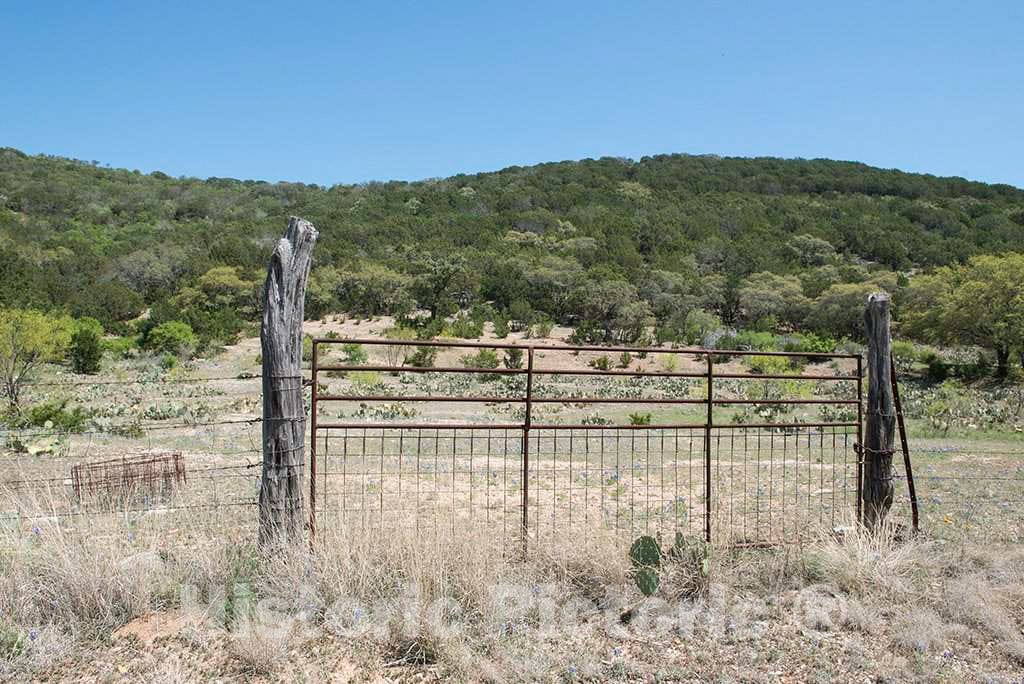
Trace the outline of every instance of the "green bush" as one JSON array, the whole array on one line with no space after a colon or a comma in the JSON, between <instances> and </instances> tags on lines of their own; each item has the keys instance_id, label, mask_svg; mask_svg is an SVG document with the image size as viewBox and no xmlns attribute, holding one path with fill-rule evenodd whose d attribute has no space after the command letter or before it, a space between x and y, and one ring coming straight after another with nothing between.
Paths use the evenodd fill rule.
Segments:
<instances>
[{"instance_id":1,"label":"green bush","mask_svg":"<svg viewBox=\"0 0 1024 684\"><path fill-rule=\"evenodd\" d=\"M438 352L436 347L418 346L405 360L406 364L415 367L429 368L434 366L436 358Z\"/></svg>"},{"instance_id":2,"label":"green bush","mask_svg":"<svg viewBox=\"0 0 1024 684\"><path fill-rule=\"evenodd\" d=\"M620 354L619 359L619 367L625 369L631 365L633 358L630 352L625 351Z\"/></svg>"},{"instance_id":3,"label":"green bush","mask_svg":"<svg viewBox=\"0 0 1024 684\"><path fill-rule=\"evenodd\" d=\"M611 369L611 361L607 355L603 355L589 362L589 365L593 368L603 371L607 371Z\"/></svg>"},{"instance_id":4,"label":"green bush","mask_svg":"<svg viewBox=\"0 0 1024 684\"><path fill-rule=\"evenodd\" d=\"M198 345L198 338L188 324L181 321L168 321L155 327L146 335L145 346L154 351L176 354L188 354Z\"/></svg>"},{"instance_id":5,"label":"green bush","mask_svg":"<svg viewBox=\"0 0 1024 684\"><path fill-rule=\"evenodd\" d=\"M783 374L793 370L789 357L767 356L750 356L745 359L746 364L752 373L761 374Z\"/></svg>"},{"instance_id":6,"label":"green bush","mask_svg":"<svg viewBox=\"0 0 1024 684\"><path fill-rule=\"evenodd\" d=\"M16 419L7 419L11 427L30 428L50 428L61 431L72 432L79 432L87 430L92 413L78 406L68 410L69 399L63 399L58 401L50 401L35 405L22 412Z\"/></svg>"},{"instance_id":7,"label":"green bush","mask_svg":"<svg viewBox=\"0 0 1024 684\"><path fill-rule=\"evenodd\" d=\"M544 339L548 338L551 334L554 327L554 323L550 318L543 317L531 325L529 329L529 336L533 338Z\"/></svg>"},{"instance_id":8,"label":"green bush","mask_svg":"<svg viewBox=\"0 0 1024 684\"><path fill-rule=\"evenodd\" d=\"M75 373L82 374L95 374L100 371L103 352L100 337L92 327L81 327L71 337L70 357L71 365Z\"/></svg>"},{"instance_id":9,"label":"green bush","mask_svg":"<svg viewBox=\"0 0 1024 684\"><path fill-rule=\"evenodd\" d=\"M505 349L505 357L503 361L504 365L507 369L517 369L522 368L524 355L522 349L518 348Z\"/></svg>"},{"instance_id":10,"label":"green bush","mask_svg":"<svg viewBox=\"0 0 1024 684\"><path fill-rule=\"evenodd\" d=\"M475 320L467 316L459 316L444 327L443 332L444 336L461 338L466 339L475 339L483 336L484 321Z\"/></svg>"},{"instance_id":11,"label":"green bush","mask_svg":"<svg viewBox=\"0 0 1024 684\"><path fill-rule=\"evenodd\" d=\"M945 362L934 352L928 352L921 358L927 367L926 375L927 379L933 382L942 382L948 378L950 374L950 366Z\"/></svg>"},{"instance_id":12,"label":"green bush","mask_svg":"<svg viewBox=\"0 0 1024 684\"><path fill-rule=\"evenodd\" d=\"M460 360L466 368L490 369L494 369L498 367L500 362L496 352L489 349L480 349L476 354L463 356Z\"/></svg>"},{"instance_id":13,"label":"green bush","mask_svg":"<svg viewBox=\"0 0 1024 684\"><path fill-rule=\"evenodd\" d=\"M363 346L357 343L346 343L342 345L342 349L344 356L344 362L349 365L362 365L367 363L368 359L368 355Z\"/></svg>"},{"instance_id":14,"label":"green bush","mask_svg":"<svg viewBox=\"0 0 1024 684\"><path fill-rule=\"evenodd\" d=\"M835 351L837 346L837 341L833 337L811 333L805 333L803 334L795 334L786 336L783 341L782 350L788 352L825 353L831 353Z\"/></svg>"},{"instance_id":15,"label":"green bush","mask_svg":"<svg viewBox=\"0 0 1024 684\"><path fill-rule=\"evenodd\" d=\"M774 334L767 332L761 332L749 330L745 330L738 333L734 338L735 348L744 350L767 351L772 351L777 349L777 339Z\"/></svg>"},{"instance_id":16,"label":"green bush","mask_svg":"<svg viewBox=\"0 0 1024 684\"><path fill-rule=\"evenodd\" d=\"M503 317L497 317L493 322L495 336L500 339L504 339L509 335L510 331L508 319Z\"/></svg>"},{"instance_id":17,"label":"green bush","mask_svg":"<svg viewBox=\"0 0 1024 684\"><path fill-rule=\"evenodd\" d=\"M102 348L106 351L123 358L130 358L140 348L141 336L135 335L128 336L101 339Z\"/></svg>"}]
</instances>

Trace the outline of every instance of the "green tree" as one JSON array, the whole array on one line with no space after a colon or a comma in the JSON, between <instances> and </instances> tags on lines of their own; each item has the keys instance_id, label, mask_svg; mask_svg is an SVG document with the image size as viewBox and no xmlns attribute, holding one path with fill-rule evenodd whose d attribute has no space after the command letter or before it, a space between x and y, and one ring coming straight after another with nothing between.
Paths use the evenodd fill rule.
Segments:
<instances>
[{"instance_id":1,"label":"green tree","mask_svg":"<svg viewBox=\"0 0 1024 684\"><path fill-rule=\"evenodd\" d=\"M808 326L821 333L837 336L848 336L860 339L863 335L863 319L867 298L871 293L881 291L892 293L897 291L896 275L890 272L863 283L841 283L830 286L814 301L807 318Z\"/></svg>"},{"instance_id":2,"label":"green tree","mask_svg":"<svg viewBox=\"0 0 1024 684\"><path fill-rule=\"evenodd\" d=\"M991 350L996 356L998 376L1004 377L1008 374L1010 354L1015 349L1020 350L1024 333L1024 254L1012 253L999 256L983 255L974 257L962 266L945 267L912 279L908 288L906 326L908 332L929 341L973 345Z\"/></svg>"},{"instance_id":3,"label":"green tree","mask_svg":"<svg viewBox=\"0 0 1024 684\"><path fill-rule=\"evenodd\" d=\"M359 315L374 316L384 314L391 314L399 317L407 315L414 309L414 303L410 290L413 278L381 264L367 263L352 271L346 272L338 276L334 291L340 307L344 310ZM331 275L331 271L326 271L326 278Z\"/></svg>"},{"instance_id":4,"label":"green tree","mask_svg":"<svg viewBox=\"0 0 1024 684\"><path fill-rule=\"evenodd\" d=\"M74 372L80 374L97 374L101 369L102 350L100 337L92 327L79 327L74 333L71 338L70 359Z\"/></svg>"},{"instance_id":5,"label":"green tree","mask_svg":"<svg viewBox=\"0 0 1024 684\"><path fill-rule=\"evenodd\" d=\"M174 354L181 354L198 345L198 338L188 324L181 321L167 321L150 330L145 339L145 346L151 350Z\"/></svg>"},{"instance_id":6,"label":"green tree","mask_svg":"<svg viewBox=\"0 0 1024 684\"><path fill-rule=\"evenodd\" d=\"M429 311L431 322L439 317L451 315L459 308L468 306L472 301L475 291L472 275L465 259L461 256L440 258L436 257L427 258L423 264L421 272L414 281L413 292L418 304Z\"/></svg>"},{"instance_id":7,"label":"green tree","mask_svg":"<svg viewBox=\"0 0 1024 684\"><path fill-rule=\"evenodd\" d=\"M43 364L62 360L70 343L73 326L72 320L68 316L52 317L38 311L10 309L0 311L0 382L11 409L18 409L22 389Z\"/></svg>"},{"instance_id":8,"label":"green tree","mask_svg":"<svg viewBox=\"0 0 1024 684\"><path fill-rule=\"evenodd\" d=\"M737 291L738 300L743 320L749 324L753 324L764 319L769 319L788 324L791 327L800 327L808 313L810 302L804 295L802 285L795 276L781 276L768 272L762 272L751 275L742 281Z\"/></svg>"},{"instance_id":9,"label":"green tree","mask_svg":"<svg viewBox=\"0 0 1024 684\"><path fill-rule=\"evenodd\" d=\"M574 337L580 341L603 343L608 342L635 342L646 332L647 328L655 324L655 318L649 304L639 298L637 288L627 282L614 280L593 281L588 279L576 287L570 296L570 304L579 320Z\"/></svg>"}]
</instances>

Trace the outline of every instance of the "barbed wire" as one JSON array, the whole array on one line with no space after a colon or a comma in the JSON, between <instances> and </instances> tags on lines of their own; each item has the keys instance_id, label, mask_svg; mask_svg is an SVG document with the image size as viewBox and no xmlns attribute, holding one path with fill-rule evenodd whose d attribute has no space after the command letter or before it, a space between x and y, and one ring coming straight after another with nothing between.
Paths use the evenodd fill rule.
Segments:
<instances>
[{"instance_id":1,"label":"barbed wire","mask_svg":"<svg viewBox=\"0 0 1024 684\"><path fill-rule=\"evenodd\" d=\"M21 429L8 429L0 432L0 436L5 435L12 435L16 437L28 436L77 435L104 435L122 436L128 438L134 438L138 435L125 433L138 431L147 432L160 430L192 428L224 425L255 424L263 422L263 418L249 418L247 419L211 421L201 422L167 423L154 422L150 423L123 423L111 426L106 429L96 429L76 431L70 430L40 429L31 428Z\"/></svg>"},{"instance_id":2,"label":"barbed wire","mask_svg":"<svg viewBox=\"0 0 1024 684\"><path fill-rule=\"evenodd\" d=\"M245 381L263 379L261 374L240 376L217 376L194 378L179 378L167 379L163 378L151 379L140 378L128 380L100 380L60 382L55 381L33 382L22 383L22 387L48 387L129 385L137 384L158 385L190 384L197 383L225 381Z\"/></svg>"},{"instance_id":3,"label":"barbed wire","mask_svg":"<svg viewBox=\"0 0 1024 684\"><path fill-rule=\"evenodd\" d=\"M194 510L207 510L225 507L252 506L258 505L258 501L254 499L241 501L227 501L208 504L196 504L173 506L163 506L147 508L134 508L105 511L63 511L59 512L51 511L42 511L37 514L15 515L6 515L0 516L0 520L6 521L26 519L49 518L61 518L83 516L96 517L114 515L122 515L128 513L144 513L154 511L160 512Z\"/></svg>"}]
</instances>

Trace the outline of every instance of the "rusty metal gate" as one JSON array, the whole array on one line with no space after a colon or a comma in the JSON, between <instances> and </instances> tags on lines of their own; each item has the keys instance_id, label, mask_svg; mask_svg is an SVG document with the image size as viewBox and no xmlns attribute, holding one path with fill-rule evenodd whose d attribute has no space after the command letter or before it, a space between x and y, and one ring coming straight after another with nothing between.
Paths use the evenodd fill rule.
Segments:
<instances>
[{"instance_id":1,"label":"rusty metal gate","mask_svg":"<svg viewBox=\"0 0 1024 684\"><path fill-rule=\"evenodd\" d=\"M502 533L540 540L608 528L630 534L688 534L734 544L766 544L797 541L823 529L846 525L859 516L861 468L856 453L861 431L862 363L859 355L737 350L682 349L490 342L372 339L317 339L313 341L310 488L311 529L345 523L388 529L407 526L423 533L481 523Z\"/></svg>"}]
</instances>

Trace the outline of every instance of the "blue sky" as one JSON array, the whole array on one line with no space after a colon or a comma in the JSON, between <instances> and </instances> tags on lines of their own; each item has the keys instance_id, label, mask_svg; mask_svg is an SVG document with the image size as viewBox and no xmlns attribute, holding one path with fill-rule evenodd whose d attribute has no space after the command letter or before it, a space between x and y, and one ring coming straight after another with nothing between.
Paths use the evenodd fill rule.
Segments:
<instances>
[{"instance_id":1,"label":"blue sky","mask_svg":"<svg viewBox=\"0 0 1024 684\"><path fill-rule=\"evenodd\" d=\"M0 74L0 146L92 160L118 167L190 175L333 183L433 177L555 160L674 152L849 159L882 166L1024 186L1024 2L599 2L228 2L0 2Z\"/></svg>"}]
</instances>

